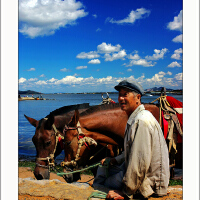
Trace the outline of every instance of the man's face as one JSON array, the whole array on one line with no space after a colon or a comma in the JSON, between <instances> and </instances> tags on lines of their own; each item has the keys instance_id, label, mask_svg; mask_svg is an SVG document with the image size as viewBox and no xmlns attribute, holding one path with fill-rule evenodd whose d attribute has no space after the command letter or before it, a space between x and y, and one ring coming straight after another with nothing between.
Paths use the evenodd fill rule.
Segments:
<instances>
[{"instance_id":1,"label":"man's face","mask_svg":"<svg viewBox=\"0 0 200 200\"><path fill-rule=\"evenodd\" d=\"M140 103L140 99L141 95L137 94L136 97L132 92L132 91L126 88L121 88L119 91L119 93L118 100L122 110L126 112L129 117L135 109L142 103Z\"/></svg>"}]
</instances>

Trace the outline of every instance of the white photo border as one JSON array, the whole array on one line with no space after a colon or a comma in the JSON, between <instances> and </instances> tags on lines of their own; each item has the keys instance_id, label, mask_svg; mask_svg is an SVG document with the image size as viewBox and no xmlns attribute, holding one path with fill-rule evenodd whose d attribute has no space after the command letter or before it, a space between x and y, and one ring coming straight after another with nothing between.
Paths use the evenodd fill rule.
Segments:
<instances>
[{"instance_id":1,"label":"white photo border","mask_svg":"<svg viewBox=\"0 0 200 200\"><path fill-rule=\"evenodd\" d=\"M0 136L1 143L0 147L1 147L1 200L10 199L18 199L18 1L11 0L11 1L2 0L1 3L1 138Z\"/></svg>"},{"instance_id":2,"label":"white photo border","mask_svg":"<svg viewBox=\"0 0 200 200\"><path fill-rule=\"evenodd\" d=\"M1 125L1 177L1 199L18 199L18 1L12 1L2 0L1 3ZM183 172L183 199L199 199L199 119L199 41L199 0L183 0L183 80L183 119L184 125L183 130L184 134L183 141L184 148L183 149L184 159Z\"/></svg>"},{"instance_id":3,"label":"white photo border","mask_svg":"<svg viewBox=\"0 0 200 200\"><path fill-rule=\"evenodd\" d=\"M184 0L183 3L183 81L183 132L183 189L183 199L199 199L199 163L199 144L200 140L199 135L199 113L200 109L199 104L199 77L200 73L199 68L199 58L200 54L199 49L199 8L200 10L199 0L194 0L190 1Z\"/></svg>"}]
</instances>

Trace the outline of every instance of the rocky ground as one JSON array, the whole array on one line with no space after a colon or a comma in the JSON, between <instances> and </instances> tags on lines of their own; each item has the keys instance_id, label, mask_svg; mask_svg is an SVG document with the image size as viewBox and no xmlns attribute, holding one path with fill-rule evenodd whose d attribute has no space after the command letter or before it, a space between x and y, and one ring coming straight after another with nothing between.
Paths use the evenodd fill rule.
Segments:
<instances>
[{"instance_id":1,"label":"rocky ground","mask_svg":"<svg viewBox=\"0 0 200 200\"><path fill-rule=\"evenodd\" d=\"M81 176L81 180L77 183L70 184L66 183L64 179L61 177L53 173L50 174L50 180L36 181L33 173L30 168L26 167L19 167L19 175L18 196L19 200L57 200L55 199L64 200L87 200L87 199L94 190L90 185L92 184L93 180L90 179L94 176L84 175ZM183 195L182 186L177 185L179 186L169 186L168 191L168 195L164 197L160 198L149 198L149 200L159 200L161 199L168 200L183 199ZM182 179L182 174L180 171L175 178L178 179ZM90 181L88 183L84 183L88 181Z\"/></svg>"}]
</instances>

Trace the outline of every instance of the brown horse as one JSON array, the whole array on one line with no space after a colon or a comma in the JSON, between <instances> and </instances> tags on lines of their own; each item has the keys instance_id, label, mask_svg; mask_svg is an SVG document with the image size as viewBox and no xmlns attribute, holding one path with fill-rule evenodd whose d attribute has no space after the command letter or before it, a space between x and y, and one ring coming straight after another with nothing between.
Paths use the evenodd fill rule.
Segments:
<instances>
[{"instance_id":1,"label":"brown horse","mask_svg":"<svg viewBox=\"0 0 200 200\"><path fill-rule=\"evenodd\" d=\"M65 126L65 124L69 122L74 113L74 109L78 109L80 113L84 111L90 107L88 103L85 104L81 104L69 106L62 107L52 112L44 118L40 120L36 120L25 115L26 119L30 122L30 124L36 127L35 134L32 139L33 142L36 148L37 155L36 156L36 166L34 172L35 177L39 180L44 179L49 179L49 175L50 175L49 171L51 166L54 166L54 159L62 152L63 148L62 146L65 146L62 144L63 138L63 129Z\"/></svg>"},{"instance_id":2,"label":"brown horse","mask_svg":"<svg viewBox=\"0 0 200 200\"><path fill-rule=\"evenodd\" d=\"M93 146L87 149L87 142L82 143L83 146L80 146L80 134L84 139L84 137L91 138L99 144L103 145L118 146L119 148L123 148L123 141L125 129L128 118L126 113L120 109L119 104L110 104L108 105L104 105L92 107L79 115L79 111L76 111L70 122L66 127L64 133L65 131L64 141L65 139L65 159L62 164L67 166L73 169L74 168L78 169L84 167L86 164L89 165L101 160L106 155L104 154L94 156L98 150ZM155 118L159 121L159 107L154 104L144 104L146 110L148 110L153 114ZM110 148L109 154L112 156L116 156L112 148ZM66 176L69 178L67 179L75 181L72 174Z\"/></svg>"}]
</instances>

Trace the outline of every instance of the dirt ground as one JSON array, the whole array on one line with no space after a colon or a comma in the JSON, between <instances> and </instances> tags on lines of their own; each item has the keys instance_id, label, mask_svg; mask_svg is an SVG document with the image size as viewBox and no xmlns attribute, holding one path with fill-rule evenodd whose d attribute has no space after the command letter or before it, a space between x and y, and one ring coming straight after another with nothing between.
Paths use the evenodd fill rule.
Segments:
<instances>
[{"instance_id":1,"label":"dirt ground","mask_svg":"<svg viewBox=\"0 0 200 200\"><path fill-rule=\"evenodd\" d=\"M168 200L173 200L178 199L176 200L183 199L183 195L182 186L174 186L168 188L168 195L164 197L160 198L154 198L152 197L148 199L151 200L161 200L159 199ZM19 175L18 173L19 178L27 178L32 177L30 178L35 178L33 173L29 167L19 167ZM49 196L43 197L42 197L26 195L18 195L18 199L21 200L54 200L57 199ZM91 185L93 182L93 180L90 180L94 177L93 176L87 175L82 175L81 178L82 179L78 181L81 182L87 182ZM65 182L65 181L62 177L55 175L57 174L51 173L50 176L50 180L57 179L61 181L61 182ZM63 200L65 199L61 199L59 200Z\"/></svg>"},{"instance_id":2,"label":"dirt ground","mask_svg":"<svg viewBox=\"0 0 200 200\"><path fill-rule=\"evenodd\" d=\"M19 167L18 174L19 172L19 178L26 178L30 177L35 179L34 175L30 168L28 167ZM87 175L82 175L81 178L82 179L77 182L85 182L90 181L87 183L92 184L93 182L93 180L89 181L89 180L93 178L93 176ZM57 175L54 173L50 173L50 180L57 179L61 181L62 182L66 182L62 177Z\"/></svg>"}]
</instances>

